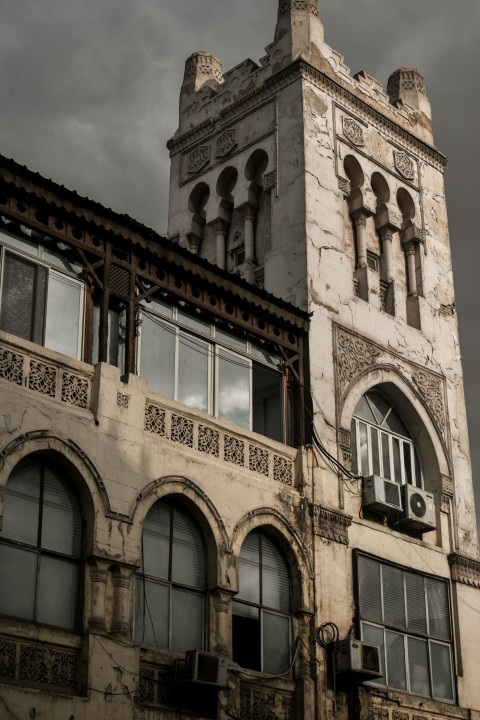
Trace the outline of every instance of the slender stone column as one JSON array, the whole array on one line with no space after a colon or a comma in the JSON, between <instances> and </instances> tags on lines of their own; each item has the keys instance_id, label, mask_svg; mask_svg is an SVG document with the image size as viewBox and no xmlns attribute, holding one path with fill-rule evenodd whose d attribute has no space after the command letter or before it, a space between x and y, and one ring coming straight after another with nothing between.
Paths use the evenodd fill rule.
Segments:
<instances>
[{"instance_id":1,"label":"slender stone column","mask_svg":"<svg viewBox=\"0 0 480 720\"><path fill-rule=\"evenodd\" d=\"M360 211L353 214L353 218L355 223L356 235L357 263L357 268L367 268L367 251L366 228L366 224L367 216L361 211Z\"/></svg>"},{"instance_id":2,"label":"slender stone column","mask_svg":"<svg viewBox=\"0 0 480 720\"><path fill-rule=\"evenodd\" d=\"M406 251L407 260L408 282L409 294L416 297L418 293L416 275L416 255L415 246L413 242L407 245L405 249Z\"/></svg>"},{"instance_id":3,"label":"slender stone column","mask_svg":"<svg viewBox=\"0 0 480 720\"><path fill-rule=\"evenodd\" d=\"M219 268L224 269L226 268L226 237L229 227L229 223L224 219L219 217L209 223L216 233L216 263Z\"/></svg>"},{"instance_id":4,"label":"slender stone column","mask_svg":"<svg viewBox=\"0 0 480 720\"><path fill-rule=\"evenodd\" d=\"M392 250L393 232L392 228L388 227L384 227L379 230L382 241L382 248L384 256L384 266L385 278L388 282L392 282L393 278L392 261Z\"/></svg>"},{"instance_id":5,"label":"slender stone column","mask_svg":"<svg viewBox=\"0 0 480 720\"><path fill-rule=\"evenodd\" d=\"M216 642L213 648L214 652L222 656L231 657L231 629L232 607L232 599L233 595L231 591L224 590L223 588L216 588L211 591L212 605L213 605L214 635Z\"/></svg>"},{"instance_id":6,"label":"slender stone column","mask_svg":"<svg viewBox=\"0 0 480 720\"><path fill-rule=\"evenodd\" d=\"M255 257L255 235L254 224L256 208L250 203L246 203L241 207L241 211L244 224L244 241L245 253L246 279L253 284L254 281L254 271L256 262Z\"/></svg>"},{"instance_id":7,"label":"slender stone column","mask_svg":"<svg viewBox=\"0 0 480 720\"><path fill-rule=\"evenodd\" d=\"M129 568L125 568L116 566L112 571L113 599L112 634L121 637L130 637L131 633L129 593L131 581L134 571Z\"/></svg>"},{"instance_id":8,"label":"slender stone column","mask_svg":"<svg viewBox=\"0 0 480 720\"><path fill-rule=\"evenodd\" d=\"M89 560L89 572L91 588L90 611L88 619L88 630L94 632L105 632L106 628L105 623L105 594L108 575L107 569L99 567L96 560Z\"/></svg>"}]
</instances>

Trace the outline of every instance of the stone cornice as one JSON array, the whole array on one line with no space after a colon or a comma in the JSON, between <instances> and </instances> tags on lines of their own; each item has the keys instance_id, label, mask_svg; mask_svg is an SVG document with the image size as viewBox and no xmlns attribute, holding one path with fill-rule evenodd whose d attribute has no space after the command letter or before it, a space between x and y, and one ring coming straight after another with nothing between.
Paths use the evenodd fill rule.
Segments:
<instances>
[{"instance_id":1,"label":"stone cornice","mask_svg":"<svg viewBox=\"0 0 480 720\"><path fill-rule=\"evenodd\" d=\"M446 165L446 157L437 150L408 131L373 107L350 90L326 74L303 60L299 59L269 78L259 87L232 103L220 112L217 119L210 118L179 136L171 138L167 144L171 156L188 148L205 139L249 111L252 107L268 100L280 90L299 79L306 79L312 82L318 87L326 91L335 99L359 115L378 129L386 133L390 138L442 172ZM392 113L398 112L392 105Z\"/></svg>"},{"instance_id":2,"label":"stone cornice","mask_svg":"<svg viewBox=\"0 0 480 720\"><path fill-rule=\"evenodd\" d=\"M452 580L456 582L468 585L473 587L480 588L480 561L456 554L451 554L449 557L449 562L451 570Z\"/></svg>"}]
</instances>

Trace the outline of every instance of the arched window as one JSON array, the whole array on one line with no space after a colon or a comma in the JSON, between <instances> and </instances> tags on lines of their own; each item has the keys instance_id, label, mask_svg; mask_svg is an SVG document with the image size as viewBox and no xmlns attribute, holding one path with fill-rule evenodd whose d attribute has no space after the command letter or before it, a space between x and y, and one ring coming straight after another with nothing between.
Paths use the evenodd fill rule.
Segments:
<instances>
[{"instance_id":1,"label":"arched window","mask_svg":"<svg viewBox=\"0 0 480 720\"><path fill-rule=\"evenodd\" d=\"M366 477L370 475L378 475L386 479L393 480L400 484L408 483L418 487L423 487L422 474L418 455L409 432L399 414L386 397L377 391L369 391L362 397L355 410L352 422L352 456L354 471Z\"/></svg>"},{"instance_id":2,"label":"arched window","mask_svg":"<svg viewBox=\"0 0 480 720\"><path fill-rule=\"evenodd\" d=\"M206 575L206 554L202 534L190 514L176 503L161 499L149 511L144 522L142 545L142 571L137 575L136 590L136 612L135 635L136 640L153 647L181 652L204 648L204 630Z\"/></svg>"},{"instance_id":3,"label":"arched window","mask_svg":"<svg viewBox=\"0 0 480 720\"><path fill-rule=\"evenodd\" d=\"M82 518L80 506L75 490L59 468L54 463L39 456L31 456L18 463L6 484L3 527L0 533L0 614L73 630L77 624L80 559L82 550Z\"/></svg>"},{"instance_id":4,"label":"arched window","mask_svg":"<svg viewBox=\"0 0 480 720\"><path fill-rule=\"evenodd\" d=\"M242 546L239 563L239 591L233 603L233 659L243 667L271 673L281 673L288 669L290 662L291 631L290 624L290 581L287 565L279 550L266 534L260 531L253 531L247 537Z\"/></svg>"}]
</instances>

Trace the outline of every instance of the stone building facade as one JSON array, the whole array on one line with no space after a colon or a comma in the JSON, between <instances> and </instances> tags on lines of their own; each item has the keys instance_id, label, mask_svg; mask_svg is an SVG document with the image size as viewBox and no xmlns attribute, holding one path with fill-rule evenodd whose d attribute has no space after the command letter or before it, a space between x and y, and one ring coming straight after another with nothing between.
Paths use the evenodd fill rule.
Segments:
<instances>
[{"instance_id":1,"label":"stone building facade","mask_svg":"<svg viewBox=\"0 0 480 720\"><path fill-rule=\"evenodd\" d=\"M180 98L179 128L171 140L169 239L0 157L0 385L0 513L0 717L56 720L194 718L293 720L319 718L406 720L479 717L480 569L443 181L445 158L433 145L430 107L421 75L410 67L392 74L386 90L365 72L352 76L340 55L325 43L317 1L279 0L275 38L258 66L249 59L227 73L209 52L197 52L187 60Z\"/></svg>"}]
</instances>

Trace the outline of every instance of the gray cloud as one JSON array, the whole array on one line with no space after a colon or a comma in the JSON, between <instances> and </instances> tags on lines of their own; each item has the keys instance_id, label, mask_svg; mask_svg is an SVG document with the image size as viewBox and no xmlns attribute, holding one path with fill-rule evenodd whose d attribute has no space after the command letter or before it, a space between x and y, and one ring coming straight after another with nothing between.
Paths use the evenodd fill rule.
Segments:
<instances>
[{"instance_id":1,"label":"gray cloud","mask_svg":"<svg viewBox=\"0 0 480 720\"><path fill-rule=\"evenodd\" d=\"M227 70L247 57L258 60L273 37L278 0L191 0L182 3L175 0L44 0L35 4L26 0L6 0L3 4L0 31L0 90L1 94L0 151L39 172L163 232L166 228L169 162L165 144L177 127L178 94L185 60L190 53L200 49L213 51ZM480 147L477 128L479 111L477 63L480 4L467 0L319 0L327 42L341 52L354 73L362 68L386 84L389 74L402 64L417 67L424 76L433 111L436 146L449 157L446 181L457 300L475 474L480 473L480 381L477 375L480 330L477 293L480 246L478 239L477 202Z\"/></svg>"}]
</instances>

